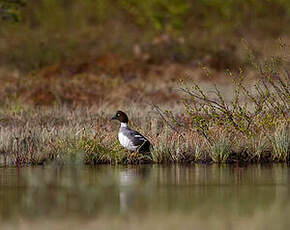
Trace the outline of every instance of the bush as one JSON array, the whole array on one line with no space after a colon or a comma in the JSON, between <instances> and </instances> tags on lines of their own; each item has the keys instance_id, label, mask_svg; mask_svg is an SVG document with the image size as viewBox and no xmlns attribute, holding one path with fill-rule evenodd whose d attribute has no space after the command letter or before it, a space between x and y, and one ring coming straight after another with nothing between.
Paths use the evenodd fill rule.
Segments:
<instances>
[{"instance_id":1,"label":"bush","mask_svg":"<svg viewBox=\"0 0 290 230\"><path fill-rule=\"evenodd\" d=\"M185 93L186 97L183 102L185 107L187 118L179 119L170 111L163 112L158 110L169 126L177 132L185 132L179 130L184 129L189 133L197 132L207 141L209 154L211 158L214 162L225 162L229 159L233 160L233 155L236 160L244 157L249 161L252 155L257 160L266 160L260 157L269 150L268 146L271 145L270 154L274 160L283 161L287 161L289 157L289 137L290 85L289 61L281 58L273 57L268 60L262 65L258 64L251 53L249 54L252 65L256 67L260 76L254 84L248 85L245 80L244 72L240 70L239 74L234 74L229 71L228 76L232 79L234 92L233 96L228 102L221 90L214 84L213 89L206 91L200 87L197 83L184 83L180 90ZM251 142L255 144L255 149L251 148ZM210 77L209 71L205 68L206 74ZM255 154L249 151L257 152Z\"/></svg>"}]
</instances>

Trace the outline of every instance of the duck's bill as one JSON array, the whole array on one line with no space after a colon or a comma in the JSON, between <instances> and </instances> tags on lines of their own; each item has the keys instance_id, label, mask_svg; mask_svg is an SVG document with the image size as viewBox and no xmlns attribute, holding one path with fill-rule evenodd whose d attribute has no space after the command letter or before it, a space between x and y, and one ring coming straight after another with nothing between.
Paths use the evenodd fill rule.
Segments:
<instances>
[{"instance_id":1,"label":"duck's bill","mask_svg":"<svg viewBox=\"0 0 290 230\"><path fill-rule=\"evenodd\" d=\"M117 120L117 118L118 117L114 116L110 119L113 120Z\"/></svg>"}]
</instances>

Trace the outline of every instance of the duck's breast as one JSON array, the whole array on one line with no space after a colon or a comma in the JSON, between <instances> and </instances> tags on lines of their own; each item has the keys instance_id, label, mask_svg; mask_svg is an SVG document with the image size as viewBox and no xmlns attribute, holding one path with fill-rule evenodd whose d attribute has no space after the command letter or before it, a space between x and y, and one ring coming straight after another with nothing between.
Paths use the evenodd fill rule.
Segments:
<instances>
[{"instance_id":1,"label":"duck's breast","mask_svg":"<svg viewBox=\"0 0 290 230\"><path fill-rule=\"evenodd\" d=\"M119 132L118 135L118 137L120 144L126 148L131 151L135 151L136 150L138 146L135 146L132 140L130 140L130 138L122 132Z\"/></svg>"}]
</instances>

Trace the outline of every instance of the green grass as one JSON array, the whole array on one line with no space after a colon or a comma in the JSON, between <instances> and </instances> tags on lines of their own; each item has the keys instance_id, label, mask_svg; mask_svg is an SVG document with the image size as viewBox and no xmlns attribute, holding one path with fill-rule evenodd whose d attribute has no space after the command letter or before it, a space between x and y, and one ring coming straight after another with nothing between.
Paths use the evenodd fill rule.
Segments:
<instances>
[{"instance_id":1,"label":"green grass","mask_svg":"<svg viewBox=\"0 0 290 230\"><path fill-rule=\"evenodd\" d=\"M227 162L227 160L231 153L231 148L229 140L223 139L218 142L216 142L211 146L210 153L210 157L212 158L213 162L218 163L223 163Z\"/></svg>"},{"instance_id":2,"label":"green grass","mask_svg":"<svg viewBox=\"0 0 290 230\"><path fill-rule=\"evenodd\" d=\"M282 159L284 161L289 158L290 141L290 137L289 133L290 133L289 127L286 126L288 125L284 125L282 124L281 126L277 128L274 134L271 139L272 144L274 153L274 158L278 159Z\"/></svg>"}]
</instances>

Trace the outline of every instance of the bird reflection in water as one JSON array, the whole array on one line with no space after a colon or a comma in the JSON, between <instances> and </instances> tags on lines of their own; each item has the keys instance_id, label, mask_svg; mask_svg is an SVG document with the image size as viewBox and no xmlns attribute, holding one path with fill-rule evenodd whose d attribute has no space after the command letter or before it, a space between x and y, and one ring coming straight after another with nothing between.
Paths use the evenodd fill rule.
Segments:
<instances>
[{"instance_id":1,"label":"bird reflection in water","mask_svg":"<svg viewBox=\"0 0 290 230\"><path fill-rule=\"evenodd\" d=\"M148 166L131 166L121 169L120 168L119 177L119 192L120 212L121 214L125 214L130 212L132 210L138 210L142 209L140 201L140 191L137 189L140 189L140 184L144 184L149 177L151 173L151 167L147 165ZM137 196L138 193L138 198Z\"/></svg>"}]
</instances>

